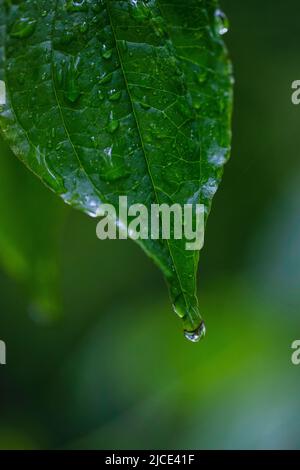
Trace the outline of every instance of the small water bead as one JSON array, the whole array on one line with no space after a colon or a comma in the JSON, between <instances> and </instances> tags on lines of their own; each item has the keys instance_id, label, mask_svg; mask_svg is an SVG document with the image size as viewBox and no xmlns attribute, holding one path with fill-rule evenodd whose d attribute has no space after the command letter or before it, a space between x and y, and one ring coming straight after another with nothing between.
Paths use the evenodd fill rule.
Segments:
<instances>
[{"instance_id":1,"label":"small water bead","mask_svg":"<svg viewBox=\"0 0 300 470\"><path fill-rule=\"evenodd\" d=\"M108 74L105 74L100 77L99 84L101 85L109 83L112 79L112 73Z\"/></svg>"},{"instance_id":2,"label":"small water bead","mask_svg":"<svg viewBox=\"0 0 300 470\"><path fill-rule=\"evenodd\" d=\"M90 138L92 143L95 148L97 148L97 141L95 136L91 136L91 138Z\"/></svg>"},{"instance_id":3,"label":"small water bead","mask_svg":"<svg viewBox=\"0 0 300 470\"><path fill-rule=\"evenodd\" d=\"M122 95L122 92L120 91L114 90L110 90L109 94L108 92L109 98L109 100L112 101L119 101Z\"/></svg>"},{"instance_id":4,"label":"small water bead","mask_svg":"<svg viewBox=\"0 0 300 470\"><path fill-rule=\"evenodd\" d=\"M142 101L139 103L142 108L147 111L148 110L152 107L147 103L144 101Z\"/></svg>"},{"instance_id":5,"label":"small water bead","mask_svg":"<svg viewBox=\"0 0 300 470\"><path fill-rule=\"evenodd\" d=\"M86 21L84 21L80 26L79 30L80 30L81 33L86 33L88 30L88 25Z\"/></svg>"},{"instance_id":6,"label":"small water bead","mask_svg":"<svg viewBox=\"0 0 300 470\"><path fill-rule=\"evenodd\" d=\"M116 132L118 129L120 125L120 122L118 120L112 119L108 124L107 128L108 132L112 134Z\"/></svg>"},{"instance_id":7,"label":"small water bead","mask_svg":"<svg viewBox=\"0 0 300 470\"><path fill-rule=\"evenodd\" d=\"M102 57L107 60L111 59L113 51L112 49L108 49L106 45L103 45L102 50Z\"/></svg>"},{"instance_id":8,"label":"small water bead","mask_svg":"<svg viewBox=\"0 0 300 470\"><path fill-rule=\"evenodd\" d=\"M98 96L100 101L104 101L104 97L105 98L103 93L100 89L98 92Z\"/></svg>"},{"instance_id":9,"label":"small water bead","mask_svg":"<svg viewBox=\"0 0 300 470\"><path fill-rule=\"evenodd\" d=\"M15 22L10 32L11 37L20 39L24 39L30 37L33 33L35 30L37 22L35 19L30 18L26 17L22 17Z\"/></svg>"},{"instance_id":10,"label":"small water bead","mask_svg":"<svg viewBox=\"0 0 300 470\"><path fill-rule=\"evenodd\" d=\"M200 83L201 84L205 83L208 77L208 71L206 69L202 68L201 68L199 72L195 75L196 82Z\"/></svg>"},{"instance_id":11,"label":"small water bead","mask_svg":"<svg viewBox=\"0 0 300 470\"><path fill-rule=\"evenodd\" d=\"M151 11L147 6L140 2L141 3L132 3L131 1L131 8L130 13L132 18L137 21L142 23L143 22L149 19L151 15Z\"/></svg>"},{"instance_id":12,"label":"small water bead","mask_svg":"<svg viewBox=\"0 0 300 470\"><path fill-rule=\"evenodd\" d=\"M79 59L74 59L72 58L68 64L64 82L65 94L66 98L72 103L75 103L78 99L81 94L81 92L78 85L78 71Z\"/></svg>"},{"instance_id":13,"label":"small water bead","mask_svg":"<svg viewBox=\"0 0 300 470\"><path fill-rule=\"evenodd\" d=\"M184 331L184 335L186 339L194 343L196 343L203 339L205 337L206 333L206 327L204 322L202 321L200 325L196 330L192 331Z\"/></svg>"},{"instance_id":14,"label":"small water bead","mask_svg":"<svg viewBox=\"0 0 300 470\"><path fill-rule=\"evenodd\" d=\"M126 41L124 40L122 40L118 43L120 44L120 48L123 52L127 52L128 50L128 45Z\"/></svg>"},{"instance_id":15,"label":"small water bead","mask_svg":"<svg viewBox=\"0 0 300 470\"><path fill-rule=\"evenodd\" d=\"M218 34L223 35L227 33L229 29L229 22L227 17L223 11L219 9L218 8L215 12L215 22L216 30Z\"/></svg>"}]
</instances>

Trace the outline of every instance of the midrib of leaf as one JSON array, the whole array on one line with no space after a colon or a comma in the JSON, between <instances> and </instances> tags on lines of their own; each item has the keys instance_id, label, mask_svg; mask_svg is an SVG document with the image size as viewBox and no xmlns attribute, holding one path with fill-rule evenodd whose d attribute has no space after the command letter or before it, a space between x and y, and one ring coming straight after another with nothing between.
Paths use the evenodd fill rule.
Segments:
<instances>
[{"instance_id":1,"label":"midrib of leaf","mask_svg":"<svg viewBox=\"0 0 300 470\"><path fill-rule=\"evenodd\" d=\"M72 149L81 169L82 169L85 175L92 185L102 201L104 203L105 199L88 174L84 166L74 145L67 127L64 117L62 109L55 84L54 72L53 68L54 60L54 50L53 43L54 29L56 21L58 2L58 0L55 0L55 5L51 30L51 53L52 51L51 58L51 73L53 89L54 94L57 105L61 119L63 127L66 133L68 139L71 145Z\"/></svg>"},{"instance_id":2,"label":"midrib of leaf","mask_svg":"<svg viewBox=\"0 0 300 470\"><path fill-rule=\"evenodd\" d=\"M195 269L194 273L195 279L195 284L194 288L196 293L197 288L197 284L196 284L198 268L199 256L200 258L199 252L195 250L194 253L194 263ZM201 181L202 177L202 143L200 138L199 140L199 182ZM169 30L167 22L166 24L166 29L168 33L169 40L170 40L173 46L175 54L176 52L177 52L172 40L171 41L171 36ZM158 8L161 12L161 16L164 17L163 11L163 5L161 4L161 0L157 0ZM177 54L176 54L177 58L183 60L184 58Z\"/></svg>"},{"instance_id":3,"label":"midrib of leaf","mask_svg":"<svg viewBox=\"0 0 300 470\"><path fill-rule=\"evenodd\" d=\"M149 175L157 203L160 203L156 189L151 172L146 150L145 149L144 143L141 130L139 125L139 121L137 115L135 111L134 105L127 78L122 61L122 58L119 49L118 42L110 10L109 4L109 0L106 0L106 5L112 31L118 56L127 93L129 98L139 137ZM177 280L179 284L184 300L186 309L186 314L193 325L194 320L190 314L189 302L187 300L185 291L184 291L178 271L177 265L175 262L172 251L170 245L169 240L166 240L168 248L176 274Z\"/></svg>"}]
</instances>

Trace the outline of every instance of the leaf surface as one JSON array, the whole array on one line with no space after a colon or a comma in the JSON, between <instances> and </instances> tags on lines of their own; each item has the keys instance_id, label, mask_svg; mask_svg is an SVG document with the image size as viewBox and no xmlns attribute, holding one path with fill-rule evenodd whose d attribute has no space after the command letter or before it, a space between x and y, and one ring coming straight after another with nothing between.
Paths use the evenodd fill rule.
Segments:
<instances>
[{"instance_id":1,"label":"leaf surface","mask_svg":"<svg viewBox=\"0 0 300 470\"><path fill-rule=\"evenodd\" d=\"M167 204L205 203L207 216L221 177L223 166L228 157L230 144L231 70L220 34L220 13L214 0L189 0L183 3L176 0L168 3L155 0L146 1L48 0L13 2L0 0L0 79L6 82L7 102L0 115L0 125L14 152L44 183L68 203L92 216L97 216L101 204L108 203L118 207L119 195L127 195L129 204ZM199 253L185 250L186 240L150 240L139 241L141 246L162 270L168 283L176 313L181 317L186 331L193 332L202 324L196 292L196 277Z\"/></svg>"}]
</instances>

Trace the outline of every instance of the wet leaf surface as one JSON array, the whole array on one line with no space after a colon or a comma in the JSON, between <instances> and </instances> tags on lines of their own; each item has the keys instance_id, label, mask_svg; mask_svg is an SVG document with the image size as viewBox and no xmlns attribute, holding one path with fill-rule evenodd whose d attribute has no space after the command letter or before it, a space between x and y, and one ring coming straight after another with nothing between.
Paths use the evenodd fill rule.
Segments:
<instances>
[{"instance_id":1,"label":"wet leaf surface","mask_svg":"<svg viewBox=\"0 0 300 470\"><path fill-rule=\"evenodd\" d=\"M46 185L71 205L92 216L97 216L101 203L111 203L117 207L119 195L127 195L129 204L169 204L204 203L208 216L213 196L217 190L230 149L230 122L232 95L231 69L221 36L227 29L227 21L214 0L189 0L185 2L137 1L58 0L13 2L0 0L0 79L6 82L7 102L0 110L0 127L15 153ZM176 313L181 317L185 331L192 332L202 324L196 293L196 277L199 253L186 250L184 240L142 240L140 245L162 270L168 283Z\"/></svg>"}]
</instances>

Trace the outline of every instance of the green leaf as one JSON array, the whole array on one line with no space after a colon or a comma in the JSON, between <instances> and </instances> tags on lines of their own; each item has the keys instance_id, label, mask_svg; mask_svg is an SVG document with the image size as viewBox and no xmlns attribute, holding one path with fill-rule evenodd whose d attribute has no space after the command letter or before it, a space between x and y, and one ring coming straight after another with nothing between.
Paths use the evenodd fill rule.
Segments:
<instances>
[{"instance_id":1,"label":"green leaf","mask_svg":"<svg viewBox=\"0 0 300 470\"><path fill-rule=\"evenodd\" d=\"M6 273L14 279L21 285L30 301L30 312L40 321L50 321L57 317L61 309L61 302L59 284L59 267L58 244L60 237L60 231L63 219L64 209L63 205L24 169L0 138L0 211L1 215L0 234L0 262Z\"/></svg>"},{"instance_id":2,"label":"green leaf","mask_svg":"<svg viewBox=\"0 0 300 470\"><path fill-rule=\"evenodd\" d=\"M129 204L168 204L205 203L207 216L222 174L222 168L228 157L230 144L231 84L231 70L220 34L224 31L223 17L215 0L196 0L164 2L155 0L147 1L48 0L15 2L0 0L0 79L6 82L7 102L0 115L0 125L14 152L44 183L68 203L92 216L96 216L102 203L118 204L119 195L127 195ZM185 250L184 240L145 240L138 242L162 270L168 283L176 313L182 318L186 332L203 331L196 292L196 277L199 253Z\"/></svg>"}]
</instances>

